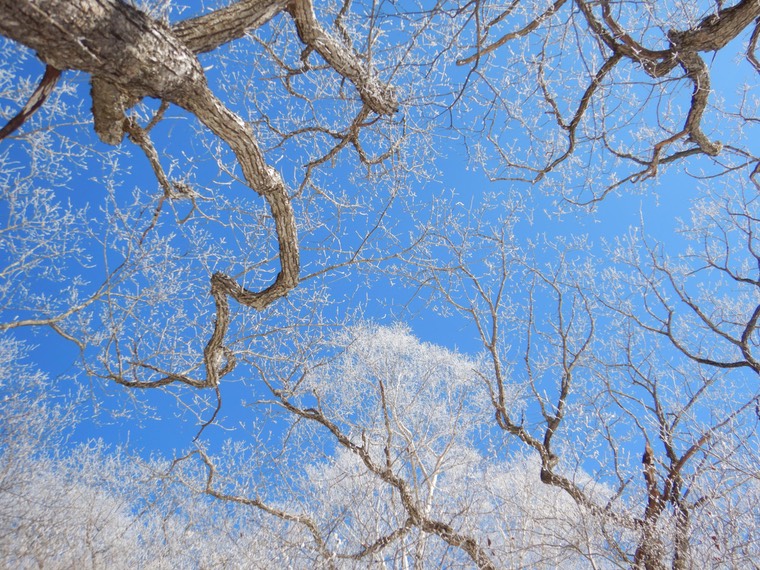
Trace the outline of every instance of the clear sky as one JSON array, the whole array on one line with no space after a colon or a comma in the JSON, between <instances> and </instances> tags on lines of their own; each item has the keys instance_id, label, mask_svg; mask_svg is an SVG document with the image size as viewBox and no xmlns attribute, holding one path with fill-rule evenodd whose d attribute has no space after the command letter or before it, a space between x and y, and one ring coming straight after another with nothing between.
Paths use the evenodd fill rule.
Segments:
<instances>
[{"instance_id":1,"label":"clear sky","mask_svg":"<svg viewBox=\"0 0 760 570\"><path fill-rule=\"evenodd\" d=\"M586 208L571 209L562 218L553 213L556 196L541 194L524 183L488 180L481 167L470 162L463 140L441 129L434 139L437 148L436 177L430 182L409 177L410 185L390 211L399 233L413 231L406 207L424 208L430 196L453 195L451 202L464 210L481 202L486 194L506 195L511 191L528 197L526 207L533 214L518 226L518 238L524 241L544 239L551 244L560 236L586 235L598 254L604 241L609 242L645 222L648 234L672 246L678 245L677 219L687 220L696 185L694 179L679 173L677 169L664 169L655 182L642 189L630 183L597 205L591 214ZM330 296L337 301L336 316L360 307L363 318L383 324L406 321L417 336L424 340L475 355L482 348L471 327L455 315L442 317L428 310L413 288L391 284L385 276L369 280L357 290L355 274L348 273L347 279L327 278ZM140 396L156 407L156 419L120 417L104 412L82 424L74 439L79 441L98 436L113 444L128 444L149 453L156 450L167 454L190 446L199 426L185 419L173 393L192 390L182 387ZM33 345L31 358L53 377L60 378L63 391L83 387L83 416L87 416L93 407L109 407L113 400L118 411L125 389L80 374L78 351L73 344L47 330L18 329L11 333ZM155 146L174 150L174 172L190 169L196 181L211 188L220 178L218 164L209 154L216 149L208 139L197 140L187 118L176 112L155 130ZM108 199L104 184L109 166L97 157L61 164L72 172L66 189L56 192L56 198L78 210L89 203L89 219L102 221ZM121 188L116 188L116 199L129 204L131 189L139 185L147 195L159 190L146 160L130 142L123 142L124 152L115 152L94 140L90 126L59 127L85 145L94 144L98 152L111 153L124 172ZM714 85L719 86L719 96L731 103L745 75L747 63L734 64L731 49L710 60ZM236 374L254 374L250 368L242 368L222 384L225 424L232 425L247 412L240 402L253 400L250 383L234 382ZM316 249L328 235L314 223L315 228L302 234L303 265L307 268L319 267L323 260ZM352 160L346 158L320 176L320 181L350 189ZM73 105L79 97L85 113L89 106L87 77L67 72L67 80L75 91L66 101ZM104 259L118 260L118 254L93 251L84 271L96 284L104 266ZM212 83L222 83L227 74L235 74L234 64L208 70ZM279 162L280 149L271 152L277 165L286 164L284 175L291 180L286 167L296 168L303 159L292 155ZM33 82L43 69L33 57L28 59L23 74ZM242 201L248 192L232 181L230 187L219 187ZM193 266L201 290L207 287L209 275ZM45 294L58 295L63 283L45 284ZM6 144L12 160L27 161L26 154L16 157L13 144ZM224 430L209 430L206 435L211 438L224 438ZM370 211L365 221L368 227L377 212ZM383 204L382 187L373 205ZM217 237L232 242L236 238L228 233ZM274 104L272 114L289 111ZM101 223L94 225L95 232L108 230ZM256 262L257 252L249 252L249 261ZM179 205L180 216L187 211L187 205ZM346 236L356 228L340 228ZM233 101L238 107L246 107L245 101ZM688 168L699 168L699 161L693 161ZM6 57L15 57L14 51L6 51ZM235 245L245 251L245 242ZM521 144L519 131L515 143Z\"/></svg>"}]
</instances>

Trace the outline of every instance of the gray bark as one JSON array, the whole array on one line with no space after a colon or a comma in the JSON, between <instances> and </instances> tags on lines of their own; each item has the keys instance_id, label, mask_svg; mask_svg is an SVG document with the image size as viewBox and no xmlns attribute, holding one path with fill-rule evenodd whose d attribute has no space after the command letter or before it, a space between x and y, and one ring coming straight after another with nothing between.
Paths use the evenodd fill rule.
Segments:
<instances>
[{"instance_id":1,"label":"gray bark","mask_svg":"<svg viewBox=\"0 0 760 570\"><path fill-rule=\"evenodd\" d=\"M286 9L293 15L300 38L327 61L335 70L353 83L365 105L381 115L395 112L397 104L393 90L380 82L370 66L364 64L352 49L326 32L317 21L310 0L243 0L211 13L178 23L173 28L118 0L0 0L0 33L34 50L45 63L59 70L78 70L92 74L92 107L96 133L106 144L120 144L127 127L126 110L144 97L158 98L189 111L233 150L249 186L267 200L276 226L281 270L273 284L261 291L248 291L228 276L218 273L212 277L211 292L215 300L217 315L214 331L204 351L206 378L199 380L161 371L163 378L146 382L137 382L114 376L113 380L128 386L147 388L180 381L196 387L217 386L220 377L234 369L234 357L222 344L229 321L229 296L244 305L261 310L297 286L300 264L296 224L288 193L280 174L268 165L251 130L211 92L196 54L213 50L220 45L241 37Z\"/></svg>"},{"instance_id":2,"label":"gray bark","mask_svg":"<svg viewBox=\"0 0 760 570\"><path fill-rule=\"evenodd\" d=\"M217 385L220 378L234 368L235 359L223 343L229 320L229 296L244 305L261 310L297 286L300 264L296 224L287 189L278 172L268 165L251 130L211 92L196 54L213 50L221 44L237 39L287 8L293 17L302 41L323 57L339 73L353 82L366 106L381 114L391 114L398 108L393 90L380 82L369 66L363 64L351 48L328 34L316 20L310 0L243 0L211 13L181 22L172 28L118 0L0 0L0 33L34 50L45 63L59 70L78 70L92 74L93 115L97 134L106 144L120 144L128 124L124 112L144 97L154 97L176 105L190 112L233 150L249 186L267 200L276 226L281 270L273 283L262 291L248 291L227 275L217 273L212 277L211 288L217 314L213 333L204 350L206 377L200 380L150 368L162 375L160 379L143 382L112 376L113 380L128 386L145 388L180 382L200 388Z\"/></svg>"},{"instance_id":3,"label":"gray bark","mask_svg":"<svg viewBox=\"0 0 760 570\"><path fill-rule=\"evenodd\" d=\"M285 9L288 0L243 0L208 14L182 21L173 26L174 33L190 50L197 54L212 51L221 45L243 37L250 30L259 28Z\"/></svg>"},{"instance_id":4,"label":"gray bark","mask_svg":"<svg viewBox=\"0 0 760 570\"><path fill-rule=\"evenodd\" d=\"M35 50L42 60L58 69L74 69L90 73L93 77L93 110L98 134L106 142L117 145L123 136L124 110L144 96L155 97L177 105L193 114L216 135L226 142L236 155L248 185L267 200L276 225L280 255L281 271L272 285L260 292L246 291L229 277L219 274L212 279L212 290L217 306L216 327L204 353L206 380L196 380L167 373L161 380L140 384L120 378L113 379L129 386L146 387L181 381L197 387L216 386L220 376L232 370L234 362L222 344L229 319L228 294L247 306L262 309L295 287L298 281L299 261L296 224L287 190L279 174L268 165L251 131L242 120L223 105L210 90L200 64L193 52L165 25L129 6L115 0L0 0L0 33Z\"/></svg>"}]
</instances>

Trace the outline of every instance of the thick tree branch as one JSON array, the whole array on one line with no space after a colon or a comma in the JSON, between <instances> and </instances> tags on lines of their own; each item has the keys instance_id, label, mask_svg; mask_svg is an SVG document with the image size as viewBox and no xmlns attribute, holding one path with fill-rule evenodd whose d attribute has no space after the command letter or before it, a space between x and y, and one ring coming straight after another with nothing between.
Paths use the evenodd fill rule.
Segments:
<instances>
[{"instance_id":1,"label":"thick tree branch","mask_svg":"<svg viewBox=\"0 0 760 570\"><path fill-rule=\"evenodd\" d=\"M261 27L285 9L288 0L241 0L228 6L204 15L188 19L175 24L172 29L176 36L195 54L210 52L222 45L243 37L249 31Z\"/></svg>"},{"instance_id":2,"label":"thick tree branch","mask_svg":"<svg viewBox=\"0 0 760 570\"><path fill-rule=\"evenodd\" d=\"M159 380L144 382L126 380L119 374L110 375L118 382L133 387L154 387L179 381L196 387L217 386L219 378L234 368L234 360L222 344L229 320L229 308L225 295L233 296L240 303L261 310L296 286L299 272L299 255L295 219L287 190L279 174L268 165L251 131L240 118L224 106L209 89L201 66L194 54L165 26L126 4L113 0L0 0L4 16L0 21L0 33L34 49L44 61L58 69L76 69L93 74L93 109L98 133L105 142L117 144L123 136L125 124L124 109L146 95L176 104L193 114L232 149L242 169L247 184L268 201L276 226L280 256L281 270L273 284L259 293L247 291L227 276L216 273L212 279L212 294L216 302L217 317L213 334L204 352L206 380L194 380L183 375L169 373Z\"/></svg>"},{"instance_id":3,"label":"thick tree branch","mask_svg":"<svg viewBox=\"0 0 760 570\"><path fill-rule=\"evenodd\" d=\"M717 51L724 47L756 19L760 16L760 2L756 0L742 0L735 5L728 8L719 10L717 14L706 17L694 28L684 31L671 31L668 35L672 43L681 49L687 49L693 51Z\"/></svg>"},{"instance_id":4,"label":"thick tree branch","mask_svg":"<svg viewBox=\"0 0 760 570\"><path fill-rule=\"evenodd\" d=\"M356 87L363 102L379 115L392 115L398 110L398 103L393 88L381 82L370 65L363 65L355 52L326 32L319 23L316 18L311 0L290 0L288 4L288 10L294 18L299 36L302 42L321 55L338 73L351 81Z\"/></svg>"}]
</instances>

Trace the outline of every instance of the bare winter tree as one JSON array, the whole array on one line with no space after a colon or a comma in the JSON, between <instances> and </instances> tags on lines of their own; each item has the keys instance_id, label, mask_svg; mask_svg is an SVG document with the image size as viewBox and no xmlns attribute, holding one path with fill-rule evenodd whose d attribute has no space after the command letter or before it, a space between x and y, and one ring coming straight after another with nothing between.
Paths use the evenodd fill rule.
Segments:
<instances>
[{"instance_id":1,"label":"bare winter tree","mask_svg":"<svg viewBox=\"0 0 760 570\"><path fill-rule=\"evenodd\" d=\"M755 237L756 199L747 200L744 191L703 195L683 231L694 245L672 259L638 231L605 253L616 263L599 273L602 264L586 239L523 247L513 229L527 213L520 198L498 205L498 216L483 211L434 224L445 231L430 234L429 253L413 261L416 282L435 289L438 309L458 312L469 320L490 360L490 372L485 377L498 428L541 462L537 480L561 490L599 524L612 558L622 565L646 568L688 568L696 564L751 565L758 545L753 523L748 533L723 533L735 524L733 503L754 504L757 478L756 454L746 442L756 438L758 390L752 355L757 342L756 321L757 310ZM510 396L516 388L523 391L523 407L516 407ZM609 495L595 496L595 483L613 487Z\"/></svg>"},{"instance_id":2,"label":"bare winter tree","mask_svg":"<svg viewBox=\"0 0 760 570\"><path fill-rule=\"evenodd\" d=\"M266 567L275 564L297 567L367 567L429 564L490 567L584 565L587 560L601 560L598 530L590 526L568 496L534 483L540 465L520 455L500 459L476 444L484 438L478 432L489 414L485 388L477 374L480 364L450 351L419 342L402 327L384 328L365 325L345 331L324 348L328 360L310 362L306 376L296 386L286 378L269 377L271 382L288 388L276 402L295 420L280 449L247 441L220 451L214 458L203 449L167 468L164 463L143 461L94 443L65 452L59 444L76 424L74 400L66 410L55 407L56 391L50 380L27 364L22 344L0 343L0 391L5 403L0 478L0 561L9 566L159 567L204 564L234 568ZM319 451L329 440L328 433L339 440L340 452L324 455ZM305 407L304 402L319 397L318 408ZM287 464L300 466L295 477Z\"/></svg>"},{"instance_id":3,"label":"bare winter tree","mask_svg":"<svg viewBox=\"0 0 760 570\"><path fill-rule=\"evenodd\" d=\"M160 568L171 567L264 568L273 564L287 565L287 551L283 548L278 551L282 529L245 509L236 512L227 505L188 492L188 488L161 477L167 467L159 462L142 460L128 452L117 451L97 441L67 449L64 443L82 418L78 411L83 402L76 397L64 399L55 382L30 363L28 346L5 337L0 342L0 395L3 405L3 422L0 433L0 565L16 568Z\"/></svg>"},{"instance_id":4,"label":"bare winter tree","mask_svg":"<svg viewBox=\"0 0 760 570\"><path fill-rule=\"evenodd\" d=\"M484 111L467 113L462 124L473 137L472 153L495 179L521 179L544 183L556 194L559 189L573 202L594 203L622 185L651 179L666 165L685 162L688 157L711 156L709 168L714 175L742 168L757 177L758 157L750 135L742 130L757 117L756 99L750 93L760 67L757 57L760 8L755 0L690 2L627 2L558 0L553 2L472 2L451 14L461 19L458 64L468 69L468 84ZM742 78L736 83L732 72L738 68ZM747 84L742 79L754 76Z\"/></svg>"},{"instance_id":5,"label":"bare winter tree","mask_svg":"<svg viewBox=\"0 0 760 570\"><path fill-rule=\"evenodd\" d=\"M274 282L259 292L247 290L222 272L213 274L211 291L216 307L214 330L204 350L204 378L196 379L181 373L159 373L158 378L147 381L130 380L118 372L109 375L112 380L133 387L157 387L178 381L198 388L218 386L218 380L236 366L233 354L223 343L230 319L229 297L243 305L261 310L293 289L299 281L300 259L296 225L291 199L281 175L267 163L253 130L212 92L197 55L214 50L264 24L279 13L286 12L293 18L305 59L311 51L318 53L336 73L354 84L364 106L337 149L356 138L360 125L372 113L389 116L399 107L392 89L381 82L370 61L363 61L348 42L329 34L317 20L311 2L240 2L198 17L184 20L171 27L120 1L108 1L3 3L2 34L34 50L47 67L43 81L19 116L12 119L4 134L11 132L41 104L61 70L85 71L90 77L94 129L105 144L118 145L126 133L145 153L168 200L190 192L183 184L170 182L161 165L148 133L161 118L167 104L174 104L192 114L232 150L248 186L266 199L274 223L281 268ZM134 116L124 114L145 97L159 99L163 105L144 129Z\"/></svg>"},{"instance_id":6,"label":"bare winter tree","mask_svg":"<svg viewBox=\"0 0 760 570\"><path fill-rule=\"evenodd\" d=\"M401 326L386 328L364 325L345 330L324 347L324 357L294 368L279 365L265 375L274 397L260 405L276 405L289 427L281 441L236 448L215 457L201 450L177 463L183 466L197 455L208 476L188 483L197 490L232 503L256 507L289 523L290 564L299 567L403 567L428 565L478 568L584 566L591 563L604 564L603 535L585 510L561 491L539 484L540 463L520 454L502 456L494 452L492 434L482 430L490 416L484 364L445 349L420 342ZM613 492L599 484L591 495L602 500ZM505 401L520 407L518 391L510 390ZM277 461L266 460L270 452L278 457ZM293 475L293 465L299 465L298 475Z\"/></svg>"},{"instance_id":7,"label":"bare winter tree","mask_svg":"<svg viewBox=\"0 0 760 570\"><path fill-rule=\"evenodd\" d=\"M145 561L146 552L166 564L319 567L563 567L628 568L752 567L760 556L757 427L760 417L759 295L757 95L760 4L757 0L681 2L577 0L442 2L255 0L211 3L198 14L184 2L101 0L0 0L0 111L7 122L0 129L0 361L4 426L24 428L24 438L2 431L1 552L8 564L73 564L60 554L68 540L93 565ZM39 409L13 392L15 335L32 337L42 352L62 337L89 388L89 402L142 418L165 415L166 397L193 431L171 461L138 461L95 446L57 455L44 427L66 422L43 406L37 422L25 421L23 408ZM406 327L350 326L366 313L378 319L401 306L395 316L415 322L417 312L446 319L448 349L419 342ZM650 227L644 205L660 201L683 217L675 233L663 215ZM620 191L640 186L642 216L632 222ZM441 170L454 195L432 192ZM38 498L57 505L49 517L35 507ZM111 487L118 471L140 481ZM667 181L667 192L657 193L645 180ZM35 528L44 528L50 542L34 543ZM207 536L223 536L224 548L207 544Z\"/></svg>"},{"instance_id":8,"label":"bare winter tree","mask_svg":"<svg viewBox=\"0 0 760 570\"><path fill-rule=\"evenodd\" d=\"M746 0L727 7L723 3L575 2L447 5L397 7L383 3L367 8L366 17L355 15L349 3L318 13L310 2L235 2L204 14L167 23L170 4L157 5L153 15L121 2L83 2L7 2L1 34L31 48L47 66L43 79L2 133L7 137L43 104L62 69L88 73L95 130L103 143L118 144L125 135L144 152L162 190L154 211L156 223L167 202L190 201L197 206L197 189L187 183L194 167L172 159L169 173L149 134L162 123L169 104L185 110L214 134L203 142L224 172L238 180L233 162L241 169L244 184L264 196L274 223L275 250L280 266L273 281L255 279L257 287L242 285L224 272L211 269L215 319L203 352L201 372L141 354L118 364L100 374L132 387L154 387L179 382L198 387L213 387L236 366L234 353L224 341L230 321L229 299L259 310L294 289L302 265L293 200L312 187L321 198L324 184L315 169L337 159L345 148L354 147L359 163L370 170L398 159L404 136L378 118L393 116L402 103L387 79L412 80L414 92L405 86L403 129L431 128L443 110L465 135L472 157L496 178L528 175L535 183L556 169L558 176L546 180L554 194L576 201L595 201L622 183L653 177L659 166L700 154L715 158L710 174L748 168L754 177L758 162L748 141L756 104L746 89L729 103L707 106L715 89L705 55L731 49L744 38L746 62L755 72L758 3ZM285 99L305 101L305 110L287 106L285 113L311 115L314 120L283 122L250 78L214 88L199 57L253 43L267 56L255 55L258 81L268 74L278 79ZM279 161L295 140L306 153L306 176L296 177L290 194L282 175L268 166L266 152ZM352 120L336 120L336 106L321 105L331 97L347 98L343 80L353 85ZM307 232L325 214L324 205L310 201L299 222ZM24 324L56 324L82 308L82 300L54 315L27 319ZM451 72L453 62L470 70L463 84L445 78L437 83L428 77ZM419 165L418 149L430 146L418 140L415 151L406 146L402 159ZM226 79L240 72L227 68L230 57L215 58ZM344 194L327 195L338 210L347 210ZM155 225L148 225L137 241L141 247ZM147 98L162 102L157 109L139 105ZM682 85L691 86L681 113ZM107 287L94 291L89 301L102 298ZM252 40L250 33L281 26ZM365 257L351 253L337 264ZM252 274L250 262L237 275ZM412 120L411 107L423 110ZM389 127L384 131L372 131L380 123ZM423 71L414 78L403 70ZM228 158L219 141L233 153Z\"/></svg>"}]
</instances>

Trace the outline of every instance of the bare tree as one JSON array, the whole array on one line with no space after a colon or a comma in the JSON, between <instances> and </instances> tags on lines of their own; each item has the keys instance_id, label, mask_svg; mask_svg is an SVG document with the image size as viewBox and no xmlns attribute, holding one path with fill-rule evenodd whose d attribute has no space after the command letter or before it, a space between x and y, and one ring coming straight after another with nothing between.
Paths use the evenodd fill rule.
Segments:
<instances>
[{"instance_id":1,"label":"bare tree","mask_svg":"<svg viewBox=\"0 0 760 570\"><path fill-rule=\"evenodd\" d=\"M734 2L627 2L558 0L553 2L473 2L455 13L460 20L458 64L468 69L468 87L482 108L464 116L463 130L472 134L472 152L494 179L542 181L556 194L559 189L571 202L594 203L625 184L636 183L656 176L661 168L703 155L712 159L706 167L715 175L741 168L757 176L758 156L744 128L756 120L757 110L749 86L756 81L759 6L754 0ZM735 68L737 57L741 76L749 79L749 84L733 83L721 67Z\"/></svg>"},{"instance_id":2,"label":"bare tree","mask_svg":"<svg viewBox=\"0 0 760 570\"><path fill-rule=\"evenodd\" d=\"M293 420L279 450L271 442L236 442L214 456L201 448L168 468L164 461L144 461L94 442L68 451L59 444L77 420L71 412L78 404L69 400L70 410L55 409L56 392L48 379L24 364L23 347L6 343L0 345L2 393L6 406L0 478L0 559L7 565L154 567L206 564L227 567L265 567L277 562L293 567L367 567L435 564L468 567L553 567L601 559L598 534L568 496L532 483L541 466L525 456L498 457L479 443L485 436L478 432L489 416L485 387L477 372L481 365L448 350L421 343L402 327L383 328L366 325L347 330L323 347L325 360L310 361L306 375L295 386L289 378L268 377L282 387L276 402ZM337 453L323 454L333 439L339 446ZM316 397L317 408L304 407Z\"/></svg>"},{"instance_id":3,"label":"bare tree","mask_svg":"<svg viewBox=\"0 0 760 570\"><path fill-rule=\"evenodd\" d=\"M148 133L162 117L169 103L188 111L232 150L247 185L265 198L274 222L280 269L273 283L259 291L248 290L220 271L212 276L211 290L216 309L213 331L203 351L204 376L200 378L147 366L151 380L129 379L120 371L112 371L107 377L126 386L148 388L180 382L199 388L218 386L219 378L235 368L234 354L223 344L230 320L229 297L246 306L261 310L293 289L299 280L300 260L296 225L291 199L282 177L268 164L253 130L212 92L197 55L213 50L268 22L275 15L287 11L292 17L306 57L314 50L333 70L356 86L363 107L332 154L351 141L358 147L357 133L371 112L389 116L399 107L392 89L380 82L371 64L362 60L349 43L326 32L315 16L311 2L240 2L207 14L179 22L173 28L120 1L105 2L5 3L2 34L33 49L48 67L41 89L31 94L35 102L46 96L60 71L70 69L87 72L91 78L92 113L97 134L106 144L119 145L125 134L145 152L163 191L157 214L165 201L193 194L185 184L169 182ZM144 128L135 117L124 114L146 97L159 99L163 104ZM21 121L40 105L24 106Z\"/></svg>"},{"instance_id":4,"label":"bare tree","mask_svg":"<svg viewBox=\"0 0 760 570\"><path fill-rule=\"evenodd\" d=\"M166 461L141 459L129 451L115 449L98 440L71 447L64 444L81 419L82 395L68 396L30 362L27 346L7 338L0 339L0 400L3 406L3 422L0 428L0 565L16 568L187 568L191 567L260 568L287 564L288 551L282 546L283 528L244 509L237 510L198 494L164 476L167 470Z\"/></svg>"},{"instance_id":5,"label":"bare tree","mask_svg":"<svg viewBox=\"0 0 760 570\"><path fill-rule=\"evenodd\" d=\"M37 520L34 498L44 495L58 506L46 523L57 555L67 539L83 545L95 529L103 535L71 555L111 561L157 532L155 556L184 561L194 543L210 565L237 565L202 540L215 529L230 534L231 549L264 544L270 561L299 566L634 567L750 566L760 555L757 526L758 480L758 292L756 100L758 0L683 2L579 0L447 3L343 2L314 6L310 0L239 0L189 17L181 4L108 0L0 0L4 66L0 81L7 125L0 130L0 240L0 339L48 328L77 350L84 376L105 380L90 391L99 406L112 388L164 389L115 391L120 404L142 391L139 413L167 393L193 420L194 444L177 459L137 469L131 456L116 467L173 489L137 522L132 512L156 487L107 488L116 475L101 468L109 453L80 451L81 478L74 464L15 447L6 432L3 508L10 520ZM573 225L549 238L524 229L537 208L578 217L625 185L657 178L666 167L705 182L683 198L693 216L666 246L651 237L645 224L615 229L603 244L593 243ZM364 326L334 332L361 317L365 283L378 279L391 301L451 317L463 346L475 338L478 355L466 356L419 342L405 329ZM437 177L439 155L461 151L493 181L528 181L514 187L496 185L488 206L477 193L432 198L416 186ZM29 549L33 528L19 541L2 543L8 560L52 560ZM233 428L246 435L220 451L205 427ZM42 441L47 424L61 420L47 410L23 441ZM738 81L725 77L720 67L730 54L741 56ZM252 410L252 425L241 428L224 414ZM33 67L29 49L43 62L34 79L20 81ZM82 521L70 535L59 521L73 516ZM77 481L48 491L61 472ZM334 285L347 276L356 281L347 293ZM462 135L461 147L446 151L443 142ZM95 481L96 499L78 500ZM247 567L268 563L256 557L241 559ZM39 478L18 477L36 468Z\"/></svg>"},{"instance_id":6,"label":"bare tree","mask_svg":"<svg viewBox=\"0 0 760 570\"><path fill-rule=\"evenodd\" d=\"M540 463L518 453L505 456L494 452L499 440L483 429L489 422L489 399L483 377L485 362L472 361L456 353L418 341L401 326L386 328L364 325L346 330L325 347L323 357L304 364L296 357L291 368L278 364L265 377L274 398L262 400L258 407L276 405L288 427L283 438L230 449L230 455L196 451L176 464L179 470L197 455L206 471L205 479L184 478L199 491L232 503L254 507L288 523L293 534L284 540L295 545L289 557L291 565L336 567L419 566L431 565L461 567L555 567L559 565L581 565L604 562L601 534L584 509L559 490L537 484ZM521 406L516 388L508 397L509 406ZM612 491L599 485L591 496L610 496Z\"/></svg>"},{"instance_id":7,"label":"bare tree","mask_svg":"<svg viewBox=\"0 0 760 570\"><path fill-rule=\"evenodd\" d=\"M734 536L713 530L733 523L730 504L753 497L758 473L745 441L756 437L758 389L752 361L756 307L754 237L754 199L748 202L743 191L720 193L704 196L684 231L695 244L673 260L638 234L607 252L608 259L620 262L597 273L604 265L586 240L523 245L513 229L526 212L519 197L498 206L498 216L486 210L436 223L429 248L416 250L422 256L411 260L413 281L435 289L433 307L458 312L469 320L491 362L486 380L498 428L540 460L540 481L565 493L599 523L612 555L621 564L645 568L687 568L696 563L749 564L757 545L754 534ZM516 409L508 395L519 386L525 405ZM594 481L612 488L610 495L594 496Z\"/></svg>"},{"instance_id":8,"label":"bare tree","mask_svg":"<svg viewBox=\"0 0 760 570\"><path fill-rule=\"evenodd\" d=\"M746 61L756 68L757 4L747 0L726 7L721 3L663 3L555 2L543 6L514 2L506 7L485 2L400 9L374 5L365 18L353 16L349 4L328 8L323 18L309 2L239 2L169 24L170 5L158 6L155 17L121 2L6 3L2 34L33 49L48 67L45 76L3 134L7 136L40 107L58 76L51 70L77 69L90 75L94 127L103 143L118 144L125 135L143 151L160 185L153 218L133 240L139 250L171 203L189 202L194 213L201 197L193 183L193 166L173 159L168 169L149 133L163 124L169 104L188 112L213 134L203 142L221 170L264 196L275 228L259 228L261 239L273 239L277 245L256 269L259 274L276 255L280 265L273 280L253 279L257 286L246 286L210 266L215 316L202 352L202 366L163 362L145 355L110 366L99 374L130 387L157 387L179 382L200 388L214 386L237 362L225 340L231 318L229 300L260 310L293 289L300 278L301 261L294 206L308 188L316 190L298 224L328 224L320 199L325 191L317 170L352 147L361 166L382 171L403 152L411 164L418 164L419 143L411 150L396 127L414 131L447 111L454 127L466 133L471 155L497 178L527 171L534 183L560 168L548 183L555 194L576 201L596 201L624 182L642 180L656 174L658 166L699 154L717 159L712 174L741 169L755 172L758 161L746 140L755 112L747 93L707 117L712 75L703 54L728 49L734 39L747 36ZM212 87L199 59L214 51L258 44L256 81L272 74L279 81L289 114L305 114L290 102L302 100L313 119L289 124L277 118L266 96L243 79L239 85ZM297 142L307 158L299 163L307 169L289 194L282 176L267 166L266 152L277 161ZM320 104L331 97L347 98L343 80L354 85L349 120L335 120L336 110ZM445 78L439 82L427 80L432 74L449 73L454 62L470 68L463 86ZM71 313L61 309L23 323L60 325ZM681 83L692 87L686 113L670 112L679 100ZM342 193L326 192L337 211L351 208ZM378 65L388 80L404 78L404 101L381 76ZM327 262L327 267L363 258L358 250ZM272 35L250 40L251 31L278 24ZM382 37L392 29L401 44L384 47ZM397 125L388 120L403 102L406 114ZM709 130L727 129L725 144L708 135ZM107 285L90 296L91 302L102 298ZM634 171L620 176L624 163L634 164ZM145 98L160 100L161 105L140 105ZM254 273L252 261L237 275ZM519 140L507 140L519 126ZM68 308L81 311L82 299ZM409 70L423 70L414 80ZM410 108L423 109L413 119ZM226 157L220 141L233 153ZM321 21L332 20L331 31Z\"/></svg>"}]
</instances>

